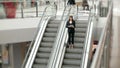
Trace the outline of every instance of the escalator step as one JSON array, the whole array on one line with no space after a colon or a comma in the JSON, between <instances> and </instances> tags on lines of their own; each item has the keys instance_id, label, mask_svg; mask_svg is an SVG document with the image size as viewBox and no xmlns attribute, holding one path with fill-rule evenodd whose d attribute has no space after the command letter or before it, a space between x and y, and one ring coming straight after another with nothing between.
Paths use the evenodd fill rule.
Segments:
<instances>
[{"instance_id":1,"label":"escalator step","mask_svg":"<svg viewBox=\"0 0 120 68\"><path fill-rule=\"evenodd\" d=\"M80 37L85 38L86 34L87 33L75 33L75 37Z\"/></svg>"},{"instance_id":2,"label":"escalator step","mask_svg":"<svg viewBox=\"0 0 120 68\"><path fill-rule=\"evenodd\" d=\"M77 22L74 24L79 25L84 25L88 26L88 23Z\"/></svg>"},{"instance_id":3,"label":"escalator step","mask_svg":"<svg viewBox=\"0 0 120 68\"><path fill-rule=\"evenodd\" d=\"M81 60L69 59L64 59L63 62L64 65L78 65L79 66L81 62Z\"/></svg>"},{"instance_id":4,"label":"escalator step","mask_svg":"<svg viewBox=\"0 0 120 68\"><path fill-rule=\"evenodd\" d=\"M78 33L82 32L86 32L87 29L85 28L77 28L74 30L80 32Z\"/></svg>"},{"instance_id":5,"label":"escalator step","mask_svg":"<svg viewBox=\"0 0 120 68\"><path fill-rule=\"evenodd\" d=\"M47 63L46 65L44 64L33 64L33 67L31 68L46 68L47 67Z\"/></svg>"},{"instance_id":6,"label":"escalator step","mask_svg":"<svg viewBox=\"0 0 120 68\"><path fill-rule=\"evenodd\" d=\"M40 47L38 51L41 52L50 53L52 48L46 48Z\"/></svg>"},{"instance_id":7,"label":"escalator step","mask_svg":"<svg viewBox=\"0 0 120 68\"><path fill-rule=\"evenodd\" d=\"M42 42L41 45L41 47L52 47L53 46L53 42L49 42L45 43L47 42Z\"/></svg>"},{"instance_id":8,"label":"escalator step","mask_svg":"<svg viewBox=\"0 0 120 68\"><path fill-rule=\"evenodd\" d=\"M61 21L59 20L52 20L54 21L50 21L49 24L60 24Z\"/></svg>"},{"instance_id":9,"label":"escalator step","mask_svg":"<svg viewBox=\"0 0 120 68\"><path fill-rule=\"evenodd\" d=\"M82 54L83 50L83 48L79 49L81 48L71 48L73 49L67 48L66 51L66 53L71 53L78 54Z\"/></svg>"},{"instance_id":10,"label":"escalator step","mask_svg":"<svg viewBox=\"0 0 120 68\"><path fill-rule=\"evenodd\" d=\"M75 43L84 43L84 41L75 41Z\"/></svg>"},{"instance_id":11,"label":"escalator step","mask_svg":"<svg viewBox=\"0 0 120 68\"><path fill-rule=\"evenodd\" d=\"M75 43L74 46L74 48L83 48L84 47L84 43Z\"/></svg>"},{"instance_id":12,"label":"escalator step","mask_svg":"<svg viewBox=\"0 0 120 68\"><path fill-rule=\"evenodd\" d=\"M45 33L44 36L51 37L55 37L56 35L56 33Z\"/></svg>"},{"instance_id":13,"label":"escalator step","mask_svg":"<svg viewBox=\"0 0 120 68\"><path fill-rule=\"evenodd\" d=\"M85 38L79 38L75 37L75 42L84 42L85 40Z\"/></svg>"},{"instance_id":14,"label":"escalator step","mask_svg":"<svg viewBox=\"0 0 120 68\"><path fill-rule=\"evenodd\" d=\"M88 20L77 20L76 23L88 23Z\"/></svg>"},{"instance_id":15,"label":"escalator step","mask_svg":"<svg viewBox=\"0 0 120 68\"><path fill-rule=\"evenodd\" d=\"M46 32L52 32L56 33L57 31L57 29L53 28L46 28Z\"/></svg>"},{"instance_id":16,"label":"escalator step","mask_svg":"<svg viewBox=\"0 0 120 68\"><path fill-rule=\"evenodd\" d=\"M63 65L62 68L80 68L80 66L74 65L76 66L72 65Z\"/></svg>"},{"instance_id":17,"label":"escalator step","mask_svg":"<svg viewBox=\"0 0 120 68\"><path fill-rule=\"evenodd\" d=\"M87 28L88 25L84 24L76 24L77 29L78 27L81 28Z\"/></svg>"},{"instance_id":18,"label":"escalator step","mask_svg":"<svg viewBox=\"0 0 120 68\"><path fill-rule=\"evenodd\" d=\"M66 53L65 55L65 59L76 59L80 60L82 58L82 54L78 54L70 53Z\"/></svg>"},{"instance_id":19,"label":"escalator step","mask_svg":"<svg viewBox=\"0 0 120 68\"><path fill-rule=\"evenodd\" d=\"M51 28L56 28L60 25L56 24L48 24L48 26L46 27Z\"/></svg>"},{"instance_id":20,"label":"escalator step","mask_svg":"<svg viewBox=\"0 0 120 68\"><path fill-rule=\"evenodd\" d=\"M83 22L79 21L76 21L76 24L89 24L84 20Z\"/></svg>"},{"instance_id":21,"label":"escalator step","mask_svg":"<svg viewBox=\"0 0 120 68\"><path fill-rule=\"evenodd\" d=\"M40 58L49 58L50 53L37 53L37 57Z\"/></svg>"},{"instance_id":22,"label":"escalator step","mask_svg":"<svg viewBox=\"0 0 120 68\"><path fill-rule=\"evenodd\" d=\"M56 38L50 37L43 37L43 41L48 42L54 42L54 39Z\"/></svg>"},{"instance_id":23,"label":"escalator step","mask_svg":"<svg viewBox=\"0 0 120 68\"><path fill-rule=\"evenodd\" d=\"M39 58L36 58L35 61L36 64L47 64L47 63L49 59L45 59L41 58L43 59Z\"/></svg>"}]
</instances>

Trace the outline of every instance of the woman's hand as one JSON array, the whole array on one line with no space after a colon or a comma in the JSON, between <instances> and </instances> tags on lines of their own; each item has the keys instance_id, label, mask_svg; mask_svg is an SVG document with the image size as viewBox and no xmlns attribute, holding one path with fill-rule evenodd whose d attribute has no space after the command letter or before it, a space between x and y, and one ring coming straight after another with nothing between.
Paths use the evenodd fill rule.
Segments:
<instances>
[{"instance_id":1,"label":"woman's hand","mask_svg":"<svg viewBox=\"0 0 120 68\"><path fill-rule=\"evenodd\" d=\"M75 26L71 25L72 28L75 28L73 27Z\"/></svg>"},{"instance_id":2,"label":"woman's hand","mask_svg":"<svg viewBox=\"0 0 120 68\"><path fill-rule=\"evenodd\" d=\"M74 28L74 26L72 25L67 26L70 28Z\"/></svg>"}]
</instances>

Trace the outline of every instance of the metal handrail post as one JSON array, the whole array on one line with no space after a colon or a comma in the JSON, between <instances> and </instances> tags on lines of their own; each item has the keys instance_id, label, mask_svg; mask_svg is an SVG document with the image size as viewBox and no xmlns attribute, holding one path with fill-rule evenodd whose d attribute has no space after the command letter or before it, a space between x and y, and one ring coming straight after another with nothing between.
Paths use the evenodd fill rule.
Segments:
<instances>
[{"instance_id":1,"label":"metal handrail post","mask_svg":"<svg viewBox=\"0 0 120 68\"><path fill-rule=\"evenodd\" d=\"M78 11L79 9L77 4L77 6L77 20L78 18Z\"/></svg>"},{"instance_id":2,"label":"metal handrail post","mask_svg":"<svg viewBox=\"0 0 120 68\"><path fill-rule=\"evenodd\" d=\"M36 0L35 4L36 2L35 6L36 4L36 17L38 17L38 2Z\"/></svg>"},{"instance_id":3,"label":"metal handrail post","mask_svg":"<svg viewBox=\"0 0 120 68\"><path fill-rule=\"evenodd\" d=\"M20 2L21 6L21 18L24 18L23 6L23 2Z\"/></svg>"}]
</instances>

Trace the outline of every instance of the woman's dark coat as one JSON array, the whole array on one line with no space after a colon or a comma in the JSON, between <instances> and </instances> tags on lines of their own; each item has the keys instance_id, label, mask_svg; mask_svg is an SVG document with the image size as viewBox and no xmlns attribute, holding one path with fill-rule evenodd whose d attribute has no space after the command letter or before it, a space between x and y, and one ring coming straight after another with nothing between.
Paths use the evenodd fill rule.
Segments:
<instances>
[{"instance_id":1,"label":"woman's dark coat","mask_svg":"<svg viewBox=\"0 0 120 68\"><path fill-rule=\"evenodd\" d=\"M70 25L69 21L67 21L66 26L66 28L68 28L68 32L75 32L75 26L75 22L74 19ZM74 28L69 27L67 27L71 25L73 25L74 27Z\"/></svg>"}]
</instances>

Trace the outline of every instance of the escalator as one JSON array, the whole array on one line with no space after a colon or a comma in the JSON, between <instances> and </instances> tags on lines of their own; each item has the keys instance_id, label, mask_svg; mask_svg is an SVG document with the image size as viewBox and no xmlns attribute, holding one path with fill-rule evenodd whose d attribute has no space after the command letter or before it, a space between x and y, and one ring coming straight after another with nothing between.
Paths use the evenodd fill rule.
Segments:
<instances>
[{"instance_id":1,"label":"escalator","mask_svg":"<svg viewBox=\"0 0 120 68\"><path fill-rule=\"evenodd\" d=\"M49 62L51 51L53 50L53 46L55 42L57 34L58 28L60 24L61 21L59 20L53 20L49 21L46 28L41 42L39 46L39 48L36 55L34 62L32 66L32 68L47 68L47 66Z\"/></svg>"},{"instance_id":2,"label":"escalator","mask_svg":"<svg viewBox=\"0 0 120 68\"><path fill-rule=\"evenodd\" d=\"M74 41L74 48L67 48L66 45L68 38L67 34L67 30L65 26L67 21L68 21L69 15L71 14L70 11L70 9L68 13L66 16L65 12L62 13L64 13L62 17L65 17L64 21L63 25L64 24L62 28L63 28L61 33L61 37L60 37L61 39L59 41L59 45L56 46L58 46L54 52L56 52L55 56L54 54L55 59L53 63L52 61L52 67L49 68L88 68L86 67L89 63L89 56L88 58L90 48L91 46L89 42L90 40L91 42L91 32L92 34L91 26L92 28L91 19L92 21L91 12L88 17L87 15L86 18L83 18L84 16L82 16L82 19L77 18L77 17L78 16L74 16L74 20L76 20L75 36L74 39L75 43ZM77 19L75 19L76 17Z\"/></svg>"},{"instance_id":3,"label":"escalator","mask_svg":"<svg viewBox=\"0 0 120 68\"><path fill-rule=\"evenodd\" d=\"M35 38L31 44L28 51L22 66L21 68L50 68L50 67L52 68L56 54L56 52L55 52L58 47L60 38L63 33L62 32L63 27L65 23L63 21L65 20L61 19L58 19L58 16L54 16L52 17L51 15L50 19L46 14L47 7L46 7L43 14L41 19L40 21L41 25L40 23L38 27L39 30L37 30L37 33ZM63 15L62 16L63 18Z\"/></svg>"},{"instance_id":4,"label":"escalator","mask_svg":"<svg viewBox=\"0 0 120 68\"><path fill-rule=\"evenodd\" d=\"M74 37L75 41L74 48L66 48L65 53L63 59L61 68L80 68L82 63L82 61L84 50L85 42L86 38L86 34L88 26L88 21L86 20L77 20L76 22L75 35L75 39Z\"/></svg>"}]
</instances>

